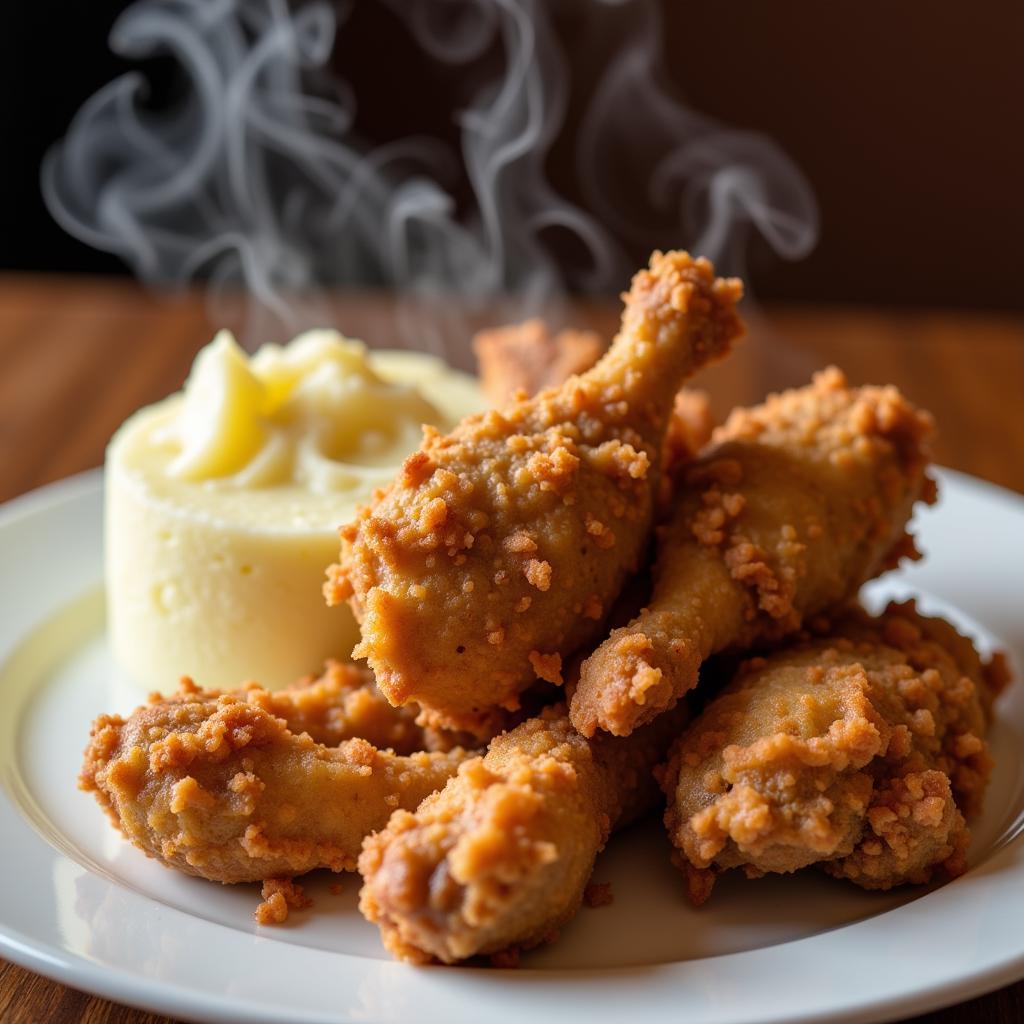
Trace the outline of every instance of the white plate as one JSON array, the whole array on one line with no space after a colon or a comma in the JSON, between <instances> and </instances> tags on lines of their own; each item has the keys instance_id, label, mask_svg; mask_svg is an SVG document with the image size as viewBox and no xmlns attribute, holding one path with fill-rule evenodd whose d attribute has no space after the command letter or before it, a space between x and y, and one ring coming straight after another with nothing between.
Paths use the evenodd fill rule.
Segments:
<instances>
[{"instance_id":1,"label":"white plate","mask_svg":"<svg viewBox=\"0 0 1024 1024\"><path fill-rule=\"evenodd\" d=\"M222 887L167 871L117 837L91 797L76 791L74 782L92 716L103 710L129 710L141 697L117 676L104 642L101 567L101 479L93 472L12 502L0 514L0 955L72 986L147 1009L202 1021L396 1022L408 1020L502 1024L583 1017L594 1023L675 1019L695 1024L816 1020L870 1021L918 1012L980 993L1024 974L1024 686L1003 696L992 738L998 765L984 816L975 823L970 872L946 887L875 895L815 874L750 882L726 876L705 909L689 908L658 823L640 826L614 839L597 865L596 880L613 882L615 901L609 908L584 909L556 944L527 955L520 970L414 968L391 961L355 908L358 877L345 876L341 896L328 893L329 877L313 877L310 887L316 905L277 930L254 926L255 886ZM924 595L923 608L944 611L989 647L998 643L1024 665L1024 499L959 474L943 472L941 505L920 515L918 534L929 559L872 587L870 600L909 589Z\"/></svg>"}]
</instances>

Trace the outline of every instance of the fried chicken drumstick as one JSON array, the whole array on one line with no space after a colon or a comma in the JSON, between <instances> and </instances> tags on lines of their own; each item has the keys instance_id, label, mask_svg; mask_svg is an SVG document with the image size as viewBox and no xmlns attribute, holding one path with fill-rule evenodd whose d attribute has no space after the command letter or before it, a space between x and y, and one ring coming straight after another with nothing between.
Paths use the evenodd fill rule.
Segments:
<instances>
[{"instance_id":1,"label":"fried chicken drumstick","mask_svg":"<svg viewBox=\"0 0 1024 1024\"><path fill-rule=\"evenodd\" d=\"M369 673L357 666L335 664L316 682L272 693L251 686L234 692L202 691L186 680L178 695L156 698L127 717L102 716L94 723L79 786L93 792L117 828L146 854L186 873L227 884L294 876L322 867L337 871L354 869L364 836L384 826L396 807L415 808L426 795L442 787L469 755L446 734L422 730L414 724L415 712L391 708L376 691ZM426 752L424 747L441 747L448 751Z\"/></svg>"},{"instance_id":2,"label":"fried chicken drumstick","mask_svg":"<svg viewBox=\"0 0 1024 1024\"><path fill-rule=\"evenodd\" d=\"M812 864L870 890L962 873L969 835L964 819L979 810L992 764L984 738L993 696L1006 680L1001 658L984 666L970 642L942 620L920 617L911 602L891 606L877 619L857 609L845 614L821 635L743 665L730 685L705 708L675 744L663 781L670 802L665 821L695 902L708 898L716 872L738 867L754 878L768 872L790 872Z\"/></svg>"},{"instance_id":3,"label":"fried chicken drumstick","mask_svg":"<svg viewBox=\"0 0 1024 1024\"><path fill-rule=\"evenodd\" d=\"M656 716L696 683L699 666L710 654L781 638L798 630L805 617L849 601L863 583L914 550L905 528L916 500L934 500L934 487L925 475L932 418L914 409L893 387L851 387L835 368L816 375L811 385L770 397L762 406L734 411L699 459L683 467L673 517L659 541L651 604L630 624L614 631L584 664L571 707L572 723L586 736L600 729L622 736Z\"/></svg>"},{"instance_id":4,"label":"fried chicken drumstick","mask_svg":"<svg viewBox=\"0 0 1024 1024\"><path fill-rule=\"evenodd\" d=\"M473 340L482 388L491 405L501 407L514 399L520 390L530 397L544 388L560 386L570 375L584 373L599 359L605 347L596 332L566 328L553 335L541 319L533 319L520 323L478 331ZM684 387L677 393L666 437L664 457L665 469L670 471L696 455L709 442L715 423L708 396L705 392Z\"/></svg>"},{"instance_id":5,"label":"fried chicken drumstick","mask_svg":"<svg viewBox=\"0 0 1024 1024\"><path fill-rule=\"evenodd\" d=\"M659 796L651 771L684 721L682 706L625 741L603 736L589 742L572 729L562 704L494 739L485 756L466 762L442 790L423 802L415 812L396 812L384 830L368 838L358 865L364 878L360 907L367 919L380 925L385 946L398 957L420 963L434 958L450 963L476 955L530 947L550 939L578 910L597 855L613 829L654 808Z\"/></svg>"},{"instance_id":6,"label":"fried chicken drumstick","mask_svg":"<svg viewBox=\"0 0 1024 1024\"><path fill-rule=\"evenodd\" d=\"M626 297L621 331L596 367L556 389L464 421L447 437L428 430L421 449L407 459L397 479L342 532L342 555L325 589L329 602L349 599L361 625L362 640L352 655L367 659L383 692L393 704L419 703L432 721L458 728L476 728L499 708L516 708L520 693L538 679L561 682L561 659L594 638L627 574L636 570L648 538L665 436L679 384L705 363L724 354L742 329L734 307L742 292L739 281L716 279L710 263L677 252L653 255L649 269L638 272Z\"/></svg>"}]
</instances>

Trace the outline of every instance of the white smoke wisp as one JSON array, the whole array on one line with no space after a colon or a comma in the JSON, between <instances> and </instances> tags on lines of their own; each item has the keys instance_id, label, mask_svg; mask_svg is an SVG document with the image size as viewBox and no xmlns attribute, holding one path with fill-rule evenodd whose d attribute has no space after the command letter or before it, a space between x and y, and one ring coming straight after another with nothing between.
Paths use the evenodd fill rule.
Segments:
<instances>
[{"instance_id":1,"label":"white smoke wisp","mask_svg":"<svg viewBox=\"0 0 1024 1024\"><path fill-rule=\"evenodd\" d=\"M458 324L446 323L446 313L460 315L445 299L453 294L471 304L485 304L497 319L509 319L551 310L566 290L565 274L542 240L543 231L555 227L571 233L585 247L591 266L579 283L587 290L599 290L617 277L616 243L594 218L559 195L547 181L543 163L563 121L569 88L567 66L550 26L543 0L476 0L442 3L432 0L387 0L408 19L417 43L438 60L457 65L480 56L497 35L504 59L504 76L487 83L459 117L462 164L474 202L461 221L453 218L454 202L436 183L419 177L398 185L386 224L394 285L419 300L406 305L406 334L413 325L436 332L435 346L441 348ZM460 7L463 24L437 23L437 11Z\"/></svg>"},{"instance_id":2,"label":"white smoke wisp","mask_svg":"<svg viewBox=\"0 0 1024 1024\"><path fill-rule=\"evenodd\" d=\"M818 229L813 197L798 171L770 140L724 128L678 104L657 81L658 25L655 0L574 0L592 30L615 42L582 123L578 141L580 187L589 211L565 199L549 183L544 166L563 127L572 84L546 0L388 0L419 45L436 60L460 67L500 49L501 64L458 115L460 153L422 136L376 145L354 133L357 95L329 69L340 17L328 0L138 0L116 21L109 44L128 61L160 55L173 57L181 86L173 106L151 109L144 77L126 73L91 98L43 163L42 183L47 206L66 230L91 245L123 257L141 280L156 286L183 286L202 279L214 297L244 292L253 298L250 335L262 339L326 321L325 288L391 287L398 298L399 330L408 345L441 351L465 333L461 310L483 307L506 319L551 311L570 288L595 294L619 291L629 272L626 243L685 245L738 269L747 230L756 229L785 258L798 258L812 247ZM584 270L567 271L549 245L552 233L570 236L586 256ZM471 202L455 202L458 181L465 181Z\"/></svg>"},{"instance_id":3,"label":"white smoke wisp","mask_svg":"<svg viewBox=\"0 0 1024 1024\"><path fill-rule=\"evenodd\" d=\"M661 19L657 4L644 0L605 0L606 13L599 35L615 40L613 53L601 54L597 46L589 47L606 65L582 124L577 153L580 180L588 204L617 235L652 245L683 245L711 259L721 272L745 276L745 252L751 228L757 231L778 255L791 261L805 257L813 248L818 238L818 210L811 187L795 165L771 139L759 133L732 129L681 104L666 87L661 48ZM616 154L626 154L618 162L608 159Z\"/></svg>"}]
</instances>

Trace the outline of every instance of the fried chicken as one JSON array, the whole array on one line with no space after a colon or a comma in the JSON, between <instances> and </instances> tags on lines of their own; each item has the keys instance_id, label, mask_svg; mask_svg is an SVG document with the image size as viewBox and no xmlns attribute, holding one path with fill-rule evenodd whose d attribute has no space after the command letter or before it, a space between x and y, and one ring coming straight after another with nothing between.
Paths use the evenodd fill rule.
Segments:
<instances>
[{"instance_id":1,"label":"fried chicken","mask_svg":"<svg viewBox=\"0 0 1024 1024\"><path fill-rule=\"evenodd\" d=\"M606 346L597 332L567 328L553 334L542 320L534 318L518 324L511 324L479 331L473 338L473 349L477 359L481 387L491 405L499 409L517 398L519 391L530 397L543 389L561 386L570 376L584 373L596 363Z\"/></svg>"},{"instance_id":2,"label":"fried chicken","mask_svg":"<svg viewBox=\"0 0 1024 1024\"><path fill-rule=\"evenodd\" d=\"M712 439L715 423L708 395L703 391L691 388L684 388L677 392L665 442L664 461L667 472L672 473L685 463L693 460Z\"/></svg>"},{"instance_id":3,"label":"fried chicken","mask_svg":"<svg viewBox=\"0 0 1024 1024\"><path fill-rule=\"evenodd\" d=\"M571 707L572 723L586 736L600 728L621 736L660 713L696 683L699 666L709 655L725 650L741 651L757 642L774 641L798 630L806 617L850 600L864 582L915 551L905 528L916 500L934 501L934 486L925 476L932 417L913 408L894 387L851 387L835 368L816 375L811 385L770 397L761 407L734 411L699 459L683 467L672 520L660 537L651 603L631 624L615 630L584 664Z\"/></svg>"},{"instance_id":4,"label":"fried chicken","mask_svg":"<svg viewBox=\"0 0 1024 1024\"><path fill-rule=\"evenodd\" d=\"M466 762L442 790L424 801L415 812L396 811L384 830L368 838L358 864L365 881L359 905L365 916L380 926L385 946L398 957L420 963L434 958L450 963L474 956L530 947L550 939L578 910L596 858L612 829L651 810L659 796L651 771L684 721L682 707L625 741L603 736L589 742L573 730L563 706L550 709L493 740L485 756Z\"/></svg>"},{"instance_id":5,"label":"fried chicken","mask_svg":"<svg viewBox=\"0 0 1024 1024\"><path fill-rule=\"evenodd\" d=\"M609 351L593 369L559 388L464 421L449 436L428 430L422 448L407 459L397 479L343 531L340 564L332 568L325 592L331 603L350 600L363 634L352 656L367 659L383 692L394 705L419 702L430 720L459 728L475 728L499 710L516 708L521 692L539 678L556 684L562 681L562 659L599 635L602 620L628 574L637 570L648 540L665 436L679 384L700 366L724 354L742 329L734 307L742 292L739 281L716 279L710 264L679 252L653 255L649 269L638 273L626 298L621 330Z\"/></svg>"},{"instance_id":6,"label":"fried chicken","mask_svg":"<svg viewBox=\"0 0 1024 1024\"><path fill-rule=\"evenodd\" d=\"M79 786L93 792L117 828L145 853L188 874L227 883L290 877L321 867L337 871L354 869L364 836L384 825L396 807L413 807L444 784L470 754L457 745L446 752L425 752L427 746L451 747L453 736L418 729L414 710L393 710L375 690L366 670L352 665L331 665L322 679L272 694L251 685L235 692L201 691L186 679L181 693L166 698L157 696L126 718L104 715L94 723Z\"/></svg>"},{"instance_id":7,"label":"fried chicken","mask_svg":"<svg viewBox=\"0 0 1024 1024\"><path fill-rule=\"evenodd\" d=\"M1001 659L984 666L970 642L942 620L921 617L910 602L891 606L877 619L855 608L824 628L824 635L807 638L773 654L747 660L728 687L705 708L675 744L662 780L670 801L665 822L696 903L707 899L716 872L738 867L754 878L768 872L791 872L812 864L871 890L963 872L969 835L964 819L979 811L992 764L984 736L992 697L1006 680Z\"/></svg>"},{"instance_id":8,"label":"fried chicken","mask_svg":"<svg viewBox=\"0 0 1024 1024\"><path fill-rule=\"evenodd\" d=\"M569 328L552 334L541 319L531 319L520 324L491 328L477 333L473 341L482 387L491 405L500 407L517 397L518 391L529 397L546 388L560 386L570 375L584 373L598 360L605 347L597 333ZM706 392L683 387L677 394L665 441L664 465L668 471L694 457L709 442L715 424Z\"/></svg>"},{"instance_id":9,"label":"fried chicken","mask_svg":"<svg viewBox=\"0 0 1024 1024\"><path fill-rule=\"evenodd\" d=\"M418 710L414 704L396 709L385 699L366 667L348 662L329 661L321 676L307 678L281 690L270 691L252 682L232 692L284 721L290 731L297 734L305 732L317 743L332 747L350 739L362 739L379 748L390 749L399 754L410 754L420 751L446 751L460 745L468 749L483 745L476 736L441 729L425 728L417 724ZM162 701L187 701L200 692L209 700L232 691L200 690L189 680L183 680L182 690Z\"/></svg>"}]
</instances>

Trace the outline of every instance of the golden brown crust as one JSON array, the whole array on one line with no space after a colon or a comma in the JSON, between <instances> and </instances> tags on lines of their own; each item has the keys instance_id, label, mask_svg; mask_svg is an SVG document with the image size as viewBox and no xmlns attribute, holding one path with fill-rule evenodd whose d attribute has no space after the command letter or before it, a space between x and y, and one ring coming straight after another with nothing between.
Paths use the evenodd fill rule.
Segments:
<instances>
[{"instance_id":1,"label":"golden brown crust","mask_svg":"<svg viewBox=\"0 0 1024 1024\"><path fill-rule=\"evenodd\" d=\"M695 684L700 663L713 652L744 649L753 643L779 639L798 630L806 617L847 601L865 581L891 565L895 553L908 554L905 526L915 501L933 493L925 472L932 419L906 402L894 388L850 387L838 369L817 374L810 386L770 397L762 406L734 412L699 459L684 468L672 520L660 536L652 602L631 624L614 632L585 663L571 709L574 725L588 736L600 728L621 736L649 719Z\"/></svg>"},{"instance_id":2,"label":"golden brown crust","mask_svg":"<svg viewBox=\"0 0 1024 1024\"><path fill-rule=\"evenodd\" d=\"M716 426L708 395L704 391L683 387L676 396L665 444L665 465L670 472L695 458L711 439Z\"/></svg>"},{"instance_id":3,"label":"golden brown crust","mask_svg":"<svg viewBox=\"0 0 1024 1024\"><path fill-rule=\"evenodd\" d=\"M482 388L490 404L497 408L503 407L521 393L531 397L546 388L557 387L570 377L584 373L596 363L606 345L594 331L565 328L553 335L542 320L534 318L521 323L485 329L475 335L472 342Z\"/></svg>"},{"instance_id":4,"label":"golden brown crust","mask_svg":"<svg viewBox=\"0 0 1024 1024\"><path fill-rule=\"evenodd\" d=\"M606 356L592 370L557 389L465 421L448 436L427 430L421 449L407 460L398 478L342 532L341 564L332 572L326 591L329 601L349 599L361 624L362 640L353 654L367 659L383 691L395 705L416 701L440 723L471 729L500 709L516 708L520 693L540 676L550 678L554 656L565 657L599 634L595 610L608 607L628 574L637 570L646 545L659 478L660 454L676 392L682 380L704 363L725 353L742 328L734 308L741 292L739 282L715 279L711 265L680 252L652 256L650 269L639 272L626 299L622 329ZM524 536L536 551L519 546Z\"/></svg>"},{"instance_id":5,"label":"golden brown crust","mask_svg":"<svg viewBox=\"0 0 1024 1024\"><path fill-rule=\"evenodd\" d=\"M605 883L591 882L584 888L583 901L587 907L594 909L614 904L614 895L611 882Z\"/></svg>"},{"instance_id":6,"label":"golden brown crust","mask_svg":"<svg viewBox=\"0 0 1024 1024\"><path fill-rule=\"evenodd\" d=\"M877 620L853 609L833 624L822 624L825 636L807 638L772 655L748 660L728 687L706 707L674 745L661 779L670 801L665 822L696 903L707 899L715 872L740 867L750 875L793 871L815 863L866 888L882 888L962 872L968 835L964 818L979 811L992 764L984 738L990 686L984 667L969 641L942 620L923 618L910 602L891 606Z\"/></svg>"},{"instance_id":7,"label":"golden brown crust","mask_svg":"<svg viewBox=\"0 0 1024 1024\"><path fill-rule=\"evenodd\" d=\"M348 662L329 661L320 676L307 678L281 690L269 691L255 684L248 684L242 691L247 701L284 720L293 733L307 733L318 743L331 747L349 739L360 738L380 748L391 749L400 754L408 754L421 750L448 750L458 746L470 748L480 745L479 739L468 734L423 727L417 720L419 711L414 705L396 709L383 696L366 667ZM219 691L206 690L206 696L219 696Z\"/></svg>"},{"instance_id":8,"label":"golden brown crust","mask_svg":"<svg viewBox=\"0 0 1024 1024\"><path fill-rule=\"evenodd\" d=\"M307 909L312 906L312 900L306 897L302 886L289 878L264 879L261 892L262 901L254 913L255 920L261 925L275 925L285 923L291 910Z\"/></svg>"},{"instance_id":9,"label":"golden brown crust","mask_svg":"<svg viewBox=\"0 0 1024 1024\"><path fill-rule=\"evenodd\" d=\"M530 946L549 940L579 909L595 858L613 828L651 808L658 795L651 770L686 714L682 708L625 742L604 737L588 742L573 730L563 707L551 709L493 740L485 756L466 762L444 789L427 800L413 813L397 811L383 831L367 839L359 866L365 880L359 905L368 919L380 925L385 946L398 957L420 963L433 958L448 962Z\"/></svg>"},{"instance_id":10,"label":"golden brown crust","mask_svg":"<svg viewBox=\"0 0 1024 1024\"><path fill-rule=\"evenodd\" d=\"M567 328L553 335L541 319L532 319L522 323L486 329L477 333L472 341L482 387L491 405L499 409L521 393L531 397L544 389L561 386L570 376L582 374L597 362L607 345L596 332ZM665 440L664 465L669 472L694 457L710 441L715 424L708 396L704 391L682 388L676 397Z\"/></svg>"},{"instance_id":11,"label":"golden brown crust","mask_svg":"<svg viewBox=\"0 0 1024 1024\"><path fill-rule=\"evenodd\" d=\"M236 692L202 691L186 680L180 693L167 699L157 695L127 718L103 715L94 723L80 778L80 787L93 792L120 832L149 855L186 873L226 883L289 877L320 867L353 870L364 835L383 825L396 807L414 807L423 797L441 787L468 755L460 746L446 752L397 754L351 734L359 729L382 741L408 747L436 742L447 748L449 737L424 733L415 726L411 712L396 712L378 695L369 694L366 672L354 666L333 665L322 679L271 694L250 685Z\"/></svg>"}]
</instances>

